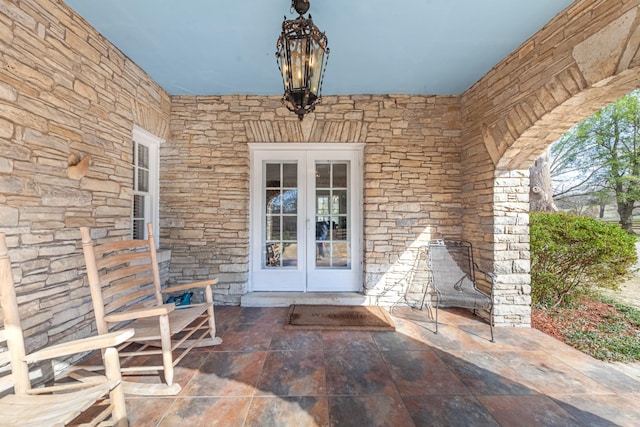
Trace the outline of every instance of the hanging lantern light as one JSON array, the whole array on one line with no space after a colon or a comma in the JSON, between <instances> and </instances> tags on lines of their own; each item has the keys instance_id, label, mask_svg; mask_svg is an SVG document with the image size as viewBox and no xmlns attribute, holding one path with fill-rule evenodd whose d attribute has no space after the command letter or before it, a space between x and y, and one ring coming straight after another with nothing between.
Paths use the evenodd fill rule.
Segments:
<instances>
[{"instance_id":1,"label":"hanging lantern light","mask_svg":"<svg viewBox=\"0 0 640 427\"><path fill-rule=\"evenodd\" d=\"M284 19L282 26L282 32L277 42L277 50L276 55L284 86L283 104L291 111L298 115L299 120L303 120L304 115L312 111L321 99L320 93L329 52L326 35L317 28L313 22L310 13L308 19L303 16L310 7L309 0L292 0L291 7L299 14L298 18L291 20Z\"/></svg>"}]
</instances>

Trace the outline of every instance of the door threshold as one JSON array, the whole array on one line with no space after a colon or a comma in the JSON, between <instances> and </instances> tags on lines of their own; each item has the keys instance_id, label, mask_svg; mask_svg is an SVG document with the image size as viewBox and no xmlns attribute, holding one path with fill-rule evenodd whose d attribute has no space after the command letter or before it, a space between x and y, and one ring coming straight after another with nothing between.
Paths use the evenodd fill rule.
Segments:
<instances>
[{"instance_id":1,"label":"door threshold","mask_svg":"<svg viewBox=\"0 0 640 427\"><path fill-rule=\"evenodd\" d=\"M287 307L293 304L337 305L366 305L368 298L364 295L360 293L350 292L251 292L241 296L241 307Z\"/></svg>"}]
</instances>

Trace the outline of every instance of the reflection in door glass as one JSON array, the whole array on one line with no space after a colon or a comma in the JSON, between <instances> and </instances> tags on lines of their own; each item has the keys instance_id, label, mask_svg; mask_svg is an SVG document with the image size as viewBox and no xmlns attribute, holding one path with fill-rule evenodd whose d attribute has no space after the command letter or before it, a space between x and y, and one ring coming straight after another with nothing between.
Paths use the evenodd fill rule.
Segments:
<instances>
[{"instance_id":1,"label":"reflection in door glass","mask_svg":"<svg viewBox=\"0 0 640 427\"><path fill-rule=\"evenodd\" d=\"M266 187L275 188L281 188L281 165L276 163L270 163L266 165Z\"/></svg>"},{"instance_id":2,"label":"reflection in door glass","mask_svg":"<svg viewBox=\"0 0 640 427\"><path fill-rule=\"evenodd\" d=\"M297 187L297 164L282 164L283 170L283 187Z\"/></svg>"},{"instance_id":3,"label":"reflection in door glass","mask_svg":"<svg viewBox=\"0 0 640 427\"><path fill-rule=\"evenodd\" d=\"M333 163L333 186L337 188L347 188L347 163Z\"/></svg>"},{"instance_id":4,"label":"reflection in door glass","mask_svg":"<svg viewBox=\"0 0 640 427\"><path fill-rule=\"evenodd\" d=\"M265 228L263 262L263 267L270 268L297 266L297 248L298 242L297 219L298 204L297 163L265 163L265 199L264 214Z\"/></svg>"},{"instance_id":5,"label":"reflection in door glass","mask_svg":"<svg viewBox=\"0 0 640 427\"><path fill-rule=\"evenodd\" d=\"M349 268L351 263L350 250L349 216L348 201L348 162L316 162L316 169L315 219L316 227L316 268Z\"/></svg>"}]
</instances>

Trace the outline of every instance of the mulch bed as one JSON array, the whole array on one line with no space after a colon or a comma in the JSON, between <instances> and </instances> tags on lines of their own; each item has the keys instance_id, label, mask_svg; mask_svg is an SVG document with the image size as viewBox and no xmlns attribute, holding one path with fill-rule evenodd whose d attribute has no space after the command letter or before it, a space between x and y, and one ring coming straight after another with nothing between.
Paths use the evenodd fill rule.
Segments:
<instances>
[{"instance_id":1,"label":"mulch bed","mask_svg":"<svg viewBox=\"0 0 640 427\"><path fill-rule=\"evenodd\" d=\"M637 315L632 316L619 310L615 305L604 302L592 296L583 296L580 301L570 307L552 308L545 308L533 307L532 312L532 326L553 337L598 359L612 361L640 361L640 324L637 319Z\"/></svg>"},{"instance_id":2,"label":"mulch bed","mask_svg":"<svg viewBox=\"0 0 640 427\"><path fill-rule=\"evenodd\" d=\"M532 327L533 327L561 341L565 341L564 332L574 328L579 323L581 323L581 329L597 329L597 325L605 319L609 317L618 315L616 307L612 305L597 300L591 297L585 297L577 307L549 309L545 308L532 308Z\"/></svg>"}]
</instances>

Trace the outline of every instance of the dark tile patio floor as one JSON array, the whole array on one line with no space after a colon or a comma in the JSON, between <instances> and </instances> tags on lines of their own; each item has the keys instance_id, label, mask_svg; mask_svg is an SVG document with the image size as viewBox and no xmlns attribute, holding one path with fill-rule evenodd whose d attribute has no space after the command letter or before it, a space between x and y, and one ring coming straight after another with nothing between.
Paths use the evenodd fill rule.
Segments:
<instances>
[{"instance_id":1,"label":"dark tile patio floor","mask_svg":"<svg viewBox=\"0 0 640 427\"><path fill-rule=\"evenodd\" d=\"M195 350L177 366L176 381L183 387L180 395L169 397L126 397L130 426L359 426L640 426L640 379L622 372L612 365L598 361L534 329L495 328L496 343L489 342L489 326L463 310L441 310L439 334L434 334L434 324L425 312L399 307L390 311L398 329L394 332L289 331L283 328L287 308L216 307L217 330L224 341L220 346Z\"/></svg>"}]
</instances>

